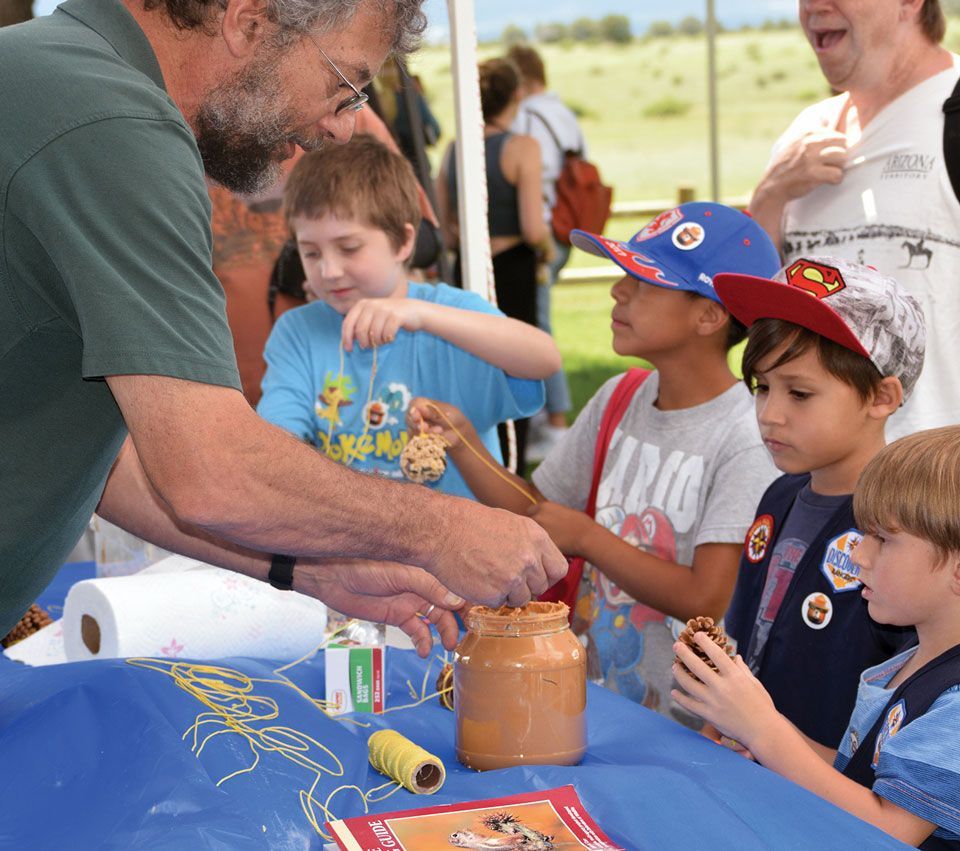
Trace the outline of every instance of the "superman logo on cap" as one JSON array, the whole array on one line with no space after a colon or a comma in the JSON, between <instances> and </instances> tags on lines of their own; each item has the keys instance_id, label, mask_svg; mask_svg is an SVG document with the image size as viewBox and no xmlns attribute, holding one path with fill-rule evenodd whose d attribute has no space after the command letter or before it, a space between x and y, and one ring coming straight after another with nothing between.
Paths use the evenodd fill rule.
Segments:
<instances>
[{"instance_id":1,"label":"superman logo on cap","mask_svg":"<svg viewBox=\"0 0 960 851\"><path fill-rule=\"evenodd\" d=\"M819 299L823 299L835 294L845 288L845 283L839 270L834 267L804 259L800 259L786 269L786 279L788 284L803 290Z\"/></svg>"}]
</instances>

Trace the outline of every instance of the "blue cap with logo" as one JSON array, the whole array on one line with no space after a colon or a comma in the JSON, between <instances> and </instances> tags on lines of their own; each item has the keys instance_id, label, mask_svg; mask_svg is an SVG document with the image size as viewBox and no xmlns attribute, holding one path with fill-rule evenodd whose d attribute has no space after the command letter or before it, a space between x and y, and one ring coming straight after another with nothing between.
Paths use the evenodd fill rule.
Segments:
<instances>
[{"instance_id":1,"label":"blue cap with logo","mask_svg":"<svg viewBox=\"0 0 960 851\"><path fill-rule=\"evenodd\" d=\"M612 260L630 276L660 287L692 292L720 303L712 282L717 273L735 273L771 277L781 266L776 246L752 217L729 206L710 202L690 202L664 212L657 216L627 242L619 242L580 230L571 231L571 243L585 252Z\"/></svg>"}]
</instances>

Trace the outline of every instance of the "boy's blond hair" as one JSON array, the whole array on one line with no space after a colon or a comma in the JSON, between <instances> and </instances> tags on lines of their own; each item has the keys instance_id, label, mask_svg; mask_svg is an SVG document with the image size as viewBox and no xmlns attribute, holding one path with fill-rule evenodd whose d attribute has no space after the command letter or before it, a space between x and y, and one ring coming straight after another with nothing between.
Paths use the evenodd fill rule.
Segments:
<instances>
[{"instance_id":1,"label":"boy's blond hair","mask_svg":"<svg viewBox=\"0 0 960 851\"><path fill-rule=\"evenodd\" d=\"M960 426L949 426L916 433L898 440L881 450L868 464L861 475L854 494L854 510L858 525L863 530L873 531L882 529L902 531L930 542L936 549L941 563L951 553L960 553Z\"/></svg>"},{"instance_id":2,"label":"boy's blond hair","mask_svg":"<svg viewBox=\"0 0 960 851\"><path fill-rule=\"evenodd\" d=\"M411 165L402 155L393 152L372 136L362 133L344 145L330 145L304 155L292 170L284 191L284 213L287 223L293 231L293 218L318 219L328 214L360 222L386 233L394 249L399 249L407 239L406 225L411 225L416 232L421 220L417 181Z\"/></svg>"}]
</instances>

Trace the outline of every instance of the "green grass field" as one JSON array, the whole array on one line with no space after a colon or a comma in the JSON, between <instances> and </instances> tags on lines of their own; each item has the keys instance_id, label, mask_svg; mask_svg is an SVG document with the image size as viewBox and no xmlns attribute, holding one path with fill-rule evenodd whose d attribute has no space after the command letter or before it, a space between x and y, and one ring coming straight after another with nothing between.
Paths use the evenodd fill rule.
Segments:
<instances>
[{"instance_id":1,"label":"green grass field","mask_svg":"<svg viewBox=\"0 0 960 851\"><path fill-rule=\"evenodd\" d=\"M615 200L627 202L658 200L671 204L679 185L693 186L698 198L710 197L706 39L676 37L637 41L631 45L589 44L545 45L540 48L546 64L549 85L579 114L592 158L606 181L614 186ZM773 143L802 108L830 94L810 48L799 28L785 31L724 33L717 40L721 200L736 201L747 197L764 170ZM630 365L610 350L610 297L608 284L564 284L553 289L554 328L570 380L576 413L606 378ZM435 165L455 132L450 52L447 47L429 47L410 59L411 72L419 74L444 133L431 155ZM611 218L605 233L614 238L628 238L645 223L639 218ZM602 266L602 261L574 249L570 268ZM960 48L960 24L951 19L945 44L953 50ZM503 47L486 45L479 50L480 59L502 54Z\"/></svg>"},{"instance_id":2,"label":"green grass field","mask_svg":"<svg viewBox=\"0 0 960 851\"><path fill-rule=\"evenodd\" d=\"M623 47L606 44L543 45L542 52L547 67L549 84L579 115L593 158L621 201L674 198L678 184L693 185L701 198L709 192L706 44L702 38L676 38L641 41ZM811 50L799 30L722 34L718 39L717 63L721 145L721 190L724 197L739 197L750 192L768 157L771 143L802 107L828 94ZM412 72L419 74L445 134L434 152L435 161L455 133L450 53L446 47L430 47L410 59ZM499 46L482 46L480 59L503 53Z\"/></svg>"}]
</instances>

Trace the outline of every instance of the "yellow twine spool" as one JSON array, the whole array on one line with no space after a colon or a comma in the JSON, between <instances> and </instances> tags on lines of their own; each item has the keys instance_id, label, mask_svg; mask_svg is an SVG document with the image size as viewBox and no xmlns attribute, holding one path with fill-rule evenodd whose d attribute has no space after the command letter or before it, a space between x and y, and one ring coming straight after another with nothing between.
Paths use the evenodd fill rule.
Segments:
<instances>
[{"instance_id":1,"label":"yellow twine spool","mask_svg":"<svg viewBox=\"0 0 960 851\"><path fill-rule=\"evenodd\" d=\"M368 741L369 761L374 768L415 794L432 794L441 788L445 780L445 768L439 759L394 730L382 730L371 735Z\"/></svg>"}]
</instances>

